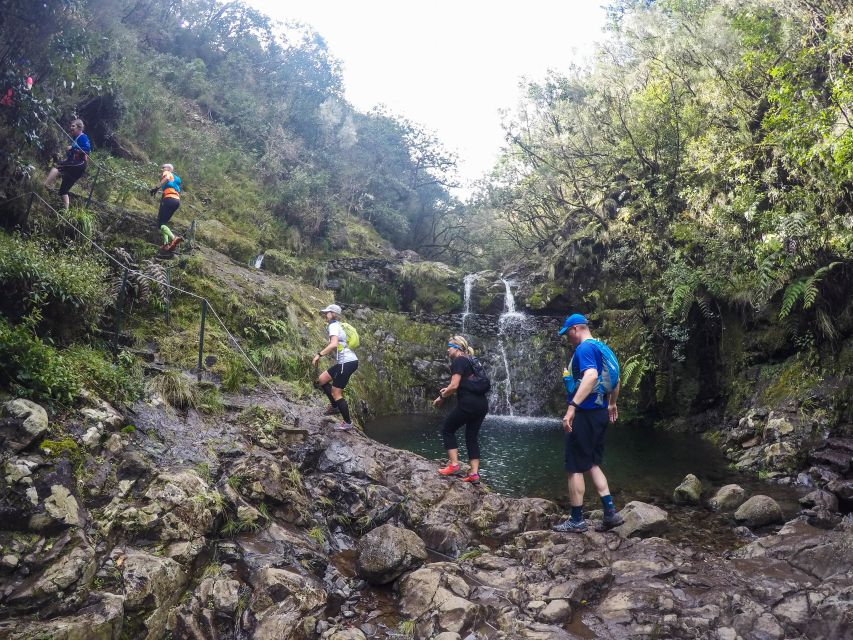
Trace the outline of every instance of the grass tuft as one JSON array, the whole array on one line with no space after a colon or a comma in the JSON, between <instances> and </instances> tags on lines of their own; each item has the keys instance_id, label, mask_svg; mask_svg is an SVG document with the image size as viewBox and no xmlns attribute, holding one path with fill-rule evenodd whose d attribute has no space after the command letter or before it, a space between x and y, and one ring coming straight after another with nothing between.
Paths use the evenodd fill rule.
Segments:
<instances>
[{"instance_id":1,"label":"grass tuft","mask_svg":"<svg viewBox=\"0 0 853 640\"><path fill-rule=\"evenodd\" d=\"M198 389L195 383L188 379L179 371L169 370L148 381L148 392L160 394L168 404L176 408L183 409L193 408L199 405L199 396Z\"/></svg>"}]
</instances>

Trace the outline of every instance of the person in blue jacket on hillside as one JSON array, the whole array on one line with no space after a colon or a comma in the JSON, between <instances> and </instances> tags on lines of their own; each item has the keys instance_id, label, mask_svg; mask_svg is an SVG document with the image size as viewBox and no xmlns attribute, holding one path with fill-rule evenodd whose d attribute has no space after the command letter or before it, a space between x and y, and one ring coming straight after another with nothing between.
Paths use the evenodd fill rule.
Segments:
<instances>
[{"instance_id":1,"label":"person in blue jacket on hillside","mask_svg":"<svg viewBox=\"0 0 853 640\"><path fill-rule=\"evenodd\" d=\"M616 378L611 385L602 385L602 378L607 376L607 368L604 357L607 353L615 360L610 349L592 338L587 318L577 312L567 317L558 335L566 335L574 350L570 368L564 377L571 376L566 390L573 390L562 424L565 432L565 467L568 477L568 486L572 517L552 528L559 532L583 532L589 529L583 515L583 499L585 490L584 473L588 473L601 499L604 511L602 529L607 530L622 524L624 520L615 508L606 477L600 467L603 457L605 432L609 422L615 422L618 417L617 398L619 393L618 366L616 362Z\"/></svg>"},{"instance_id":2,"label":"person in blue jacket on hillside","mask_svg":"<svg viewBox=\"0 0 853 640\"><path fill-rule=\"evenodd\" d=\"M73 143L67 147L66 159L55 167L51 169L43 184L47 187L51 185L59 175L63 175L59 191L66 212L70 206L69 192L71 188L84 173L87 166L91 145L88 137L84 132L84 122L78 118L71 121L69 125L69 134Z\"/></svg>"}]
</instances>

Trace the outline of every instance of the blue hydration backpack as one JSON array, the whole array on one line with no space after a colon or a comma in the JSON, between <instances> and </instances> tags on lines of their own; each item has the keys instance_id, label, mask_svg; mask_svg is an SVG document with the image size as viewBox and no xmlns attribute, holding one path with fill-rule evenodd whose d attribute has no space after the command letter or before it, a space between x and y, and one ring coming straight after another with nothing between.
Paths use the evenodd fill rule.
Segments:
<instances>
[{"instance_id":1,"label":"blue hydration backpack","mask_svg":"<svg viewBox=\"0 0 853 640\"><path fill-rule=\"evenodd\" d=\"M169 181L163 185L163 189L170 188L170 187L174 189L179 193L181 192L181 178L173 172L173 180Z\"/></svg>"},{"instance_id":2,"label":"blue hydration backpack","mask_svg":"<svg viewBox=\"0 0 853 640\"><path fill-rule=\"evenodd\" d=\"M606 406L606 396L613 392L619 384L620 374L620 365L613 351L603 342L593 339L585 341L594 344L601 356L601 369L599 373L598 381L591 394L597 395L596 404ZM563 380L570 401L580 383L572 376L573 355L563 373Z\"/></svg>"}]
</instances>

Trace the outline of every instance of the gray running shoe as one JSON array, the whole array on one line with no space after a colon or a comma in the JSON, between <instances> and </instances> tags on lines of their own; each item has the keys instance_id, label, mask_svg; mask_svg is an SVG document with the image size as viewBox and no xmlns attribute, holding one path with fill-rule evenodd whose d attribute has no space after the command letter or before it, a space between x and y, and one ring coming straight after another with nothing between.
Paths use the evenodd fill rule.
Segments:
<instances>
[{"instance_id":1,"label":"gray running shoe","mask_svg":"<svg viewBox=\"0 0 853 640\"><path fill-rule=\"evenodd\" d=\"M552 527L552 531L564 533L571 532L580 533L588 531L588 526L585 520L576 522L568 518L567 520Z\"/></svg>"},{"instance_id":2,"label":"gray running shoe","mask_svg":"<svg viewBox=\"0 0 853 640\"><path fill-rule=\"evenodd\" d=\"M610 513L605 512L603 516L601 525L599 529L603 531L607 531L624 523L623 517L618 512L614 511Z\"/></svg>"},{"instance_id":3,"label":"gray running shoe","mask_svg":"<svg viewBox=\"0 0 853 640\"><path fill-rule=\"evenodd\" d=\"M353 426L352 424L344 422L341 422L334 425L333 429L337 431L347 431L352 430Z\"/></svg>"}]
</instances>

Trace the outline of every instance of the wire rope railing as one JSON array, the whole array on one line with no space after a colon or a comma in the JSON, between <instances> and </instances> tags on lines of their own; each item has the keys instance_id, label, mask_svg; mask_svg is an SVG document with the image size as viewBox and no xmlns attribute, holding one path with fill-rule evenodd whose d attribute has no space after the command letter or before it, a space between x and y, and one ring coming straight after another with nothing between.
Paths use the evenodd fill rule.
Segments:
<instances>
[{"instance_id":1,"label":"wire rope railing","mask_svg":"<svg viewBox=\"0 0 853 640\"><path fill-rule=\"evenodd\" d=\"M123 292L128 275L155 283L156 287L164 287L169 291L184 295L199 301L202 306L202 318L200 326L199 355L197 374L199 378L204 367L203 359L204 337L204 321L208 310L227 337L229 342L248 365L250 369L278 400L280 408L296 421L297 417L269 379L261 372L248 355L207 298L172 284L170 281L165 283L137 269L134 269L123 263L102 246L90 235L81 229L36 192L28 192L0 202L0 206L28 195L39 201L63 223L75 231L80 237L84 239L110 262L118 267L123 275L120 296Z\"/></svg>"}]
</instances>

